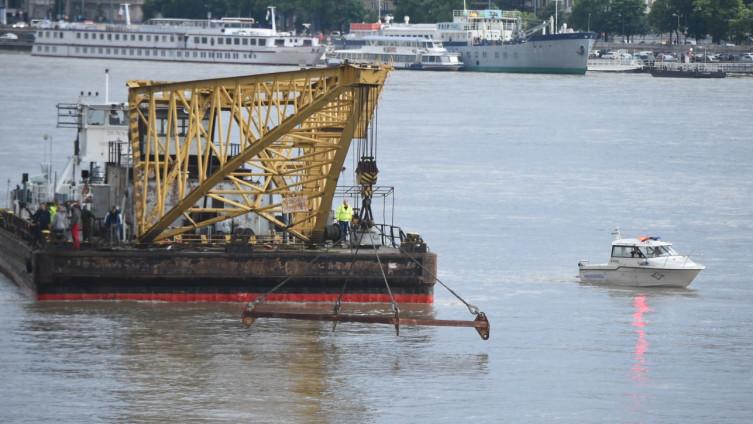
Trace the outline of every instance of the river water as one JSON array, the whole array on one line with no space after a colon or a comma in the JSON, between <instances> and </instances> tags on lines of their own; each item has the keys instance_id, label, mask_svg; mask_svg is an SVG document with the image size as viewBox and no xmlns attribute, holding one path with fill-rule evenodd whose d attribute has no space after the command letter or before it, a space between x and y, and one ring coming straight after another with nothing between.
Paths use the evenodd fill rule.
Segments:
<instances>
[{"instance_id":1,"label":"river water","mask_svg":"<svg viewBox=\"0 0 753 424\"><path fill-rule=\"evenodd\" d=\"M396 186L397 224L420 233L439 256L440 278L490 316L492 335L485 343L469 328L403 328L398 338L390 327L341 324L334 333L323 323L260 321L249 330L240 326L240 304L84 303L35 303L0 275L0 422L211 422L409 423L508 422L740 423L753 421L753 112L753 79L693 80L655 79L646 75L606 75L569 76L394 72L385 87L379 113L379 183ZM74 133L55 127L55 103L75 101L79 91L103 91L103 69L112 70L112 99L125 99L125 79L184 80L270 71L274 68L41 58L0 53L4 88L0 93L0 181L18 181L21 171L36 170L47 147L42 134L53 135L55 164L62 168ZM578 260L606 261L615 225L626 235L657 234L708 267L687 290L621 289L582 285L576 281ZM438 286L432 312L438 318L470 318L460 303Z\"/></svg>"}]
</instances>

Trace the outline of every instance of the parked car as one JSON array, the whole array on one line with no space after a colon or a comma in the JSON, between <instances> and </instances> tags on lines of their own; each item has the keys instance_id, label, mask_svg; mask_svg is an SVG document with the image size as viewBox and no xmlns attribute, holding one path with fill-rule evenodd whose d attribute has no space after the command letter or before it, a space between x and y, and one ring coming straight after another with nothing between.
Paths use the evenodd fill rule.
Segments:
<instances>
[{"instance_id":1,"label":"parked car","mask_svg":"<svg viewBox=\"0 0 753 424\"><path fill-rule=\"evenodd\" d=\"M693 56L692 60L693 62L706 63L715 63L720 61L719 56L715 54L709 54L711 53L707 54L698 54Z\"/></svg>"},{"instance_id":2,"label":"parked car","mask_svg":"<svg viewBox=\"0 0 753 424\"><path fill-rule=\"evenodd\" d=\"M0 40L18 40L18 36L16 34L12 33L6 33L1 35L0 36Z\"/></svg>"},{"instance_id":3,"label":"parked car","mask_svg":"<svg viewBox=\"0 0 753 424\"><path fill-rule=\"evenodd\" d=\"M746 53L741 55L739 60L742 62L753 62L753 53Z\"/></svg>"},{"instance_id":4,"label":"parked car","mask_svg":"<svg viewBox=\"0 0 753 424\"><path fill-rule=\"evenodd\" d=\"M721 62L731 62L735 61L735 57L733 54L729 53L721 53L717 55L718 60Z\"/></svg>"},{"instance_id":5,"label":"parked car","mask_svg":"<svg viewBox=\"0 0 753 424\"><path fill-rule=\"evenodd\" d=\"M634 54L635 59L642 60L643 64L649 66L653 66L654 63L656 59L654 53L650 51L642 51Z\"/></svg>"},{"instance_id":6,"label":"parked car","mask_svg":"<svg viewBox=\"0 0 753 424\"><path fill-rule=\"evenodd\" d=\"M35 28L46 29L50 29L54 27L53 22L47 19L32 19L30 22L31 27Z\"/></svg>"},{"instance_id":7,"label":"parked car","mask_svg":"<svg viewBox=\"0 0 753 424\"><path fill-rule=\"evenodd\" d=\"M26 28L29 26L26 22L21 21L14 23L12 26L12 28Z\"/></svg>"},{"instance_id":8,"label":"parked car","mask_svg":"<svg viewBox=\"0 0 753 424\"><path fill-rule=\"evenodd\" d=\"M668 53L660 53L656 56L656 60L660 62L674 62L678 60L672 55Z\"/></svg>"}]
</instances>

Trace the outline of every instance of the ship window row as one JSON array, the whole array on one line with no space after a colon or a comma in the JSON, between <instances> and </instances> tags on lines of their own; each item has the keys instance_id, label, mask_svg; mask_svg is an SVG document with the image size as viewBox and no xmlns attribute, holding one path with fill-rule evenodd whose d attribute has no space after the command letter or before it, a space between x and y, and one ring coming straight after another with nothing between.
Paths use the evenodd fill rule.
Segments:
<instances>
[{"instance_id":1,"label":"ship window row","mask_svg":"<svg viewBox=\"0 0 753 424\"><path fill-rule=\"evenodd\" d=\"M37 33L37 37L42 38L63 38L63 32L57 31L38 31Z\"/></svg>"},{"instance_id":2,"label":"ship window row","mask_svg":"<svg viewBox=\"0 0 753 424\"><path fill-rule=\"evenodd\" d=\"M268 40L264 39L249 38L239 37L204 37L194 36L194 44L227 45L237 45L266 46ZM304 40L307 41L310 43L310 40ZM284 40L282 40L284 45Z\"/></svg>"},{"instance_id":3,"label":"ship window row","mask_svg":"<svg viewBox=\"0 0 753 424\"><path fill-rule=\"evenodd\" d=\"M147 57L168 57L214 59L237 59L241 58L241 54L234 52L209 52L162 50L156 49L122 48L92 47L75 47L74 53L78 54L105 55ZM56 47L45 46L43 51L41 46L36 46L37 52L56 52ZM256 59L256 54L242 54L244 59Z\"/></svg>"},{"instance_id":4,"label":"ship window row","mask_svg":"<svg viewBox=\"0 0 753 424\"><path fill-rule=\"evenodd\" d=\"M176 35L140 34L111 33L78 31L75 34L75 39L111 41L170 42L176 42ZM206 37L194 36L194 44L226 45L261 46L267 46L267 40L254 38L240 37ZM60 31L39 31L37 35L41 38L64 38L64 33ZM278 47L285 47L285 39L274 39L273 44ZM306 47L311 47L313 42L309 39L304 39L302 45ZM293 42L297 44L298 39L294 39Z\"/></svg>"},{"instance_id":5,"label":"ship window row","mask_svg":"<svg viewBox=\"0 0 753 424\"><path fill-rule=\"evenodd\" d=\"M121 41L145 41L150 42L152 41L157 42L161 41L166 42L175 42L175 37L174 35L126 34L117 33L113 34L81 32L76 32L76 39L96 40ZM62 38L62 33L60 33L60 38Z\"/></svg>"},{"instance_id":6,"label":"ship window row","mask_svg":"<svg viewBox=\"0 0 753 424\"><path fill-rule=\"evenodd\" d=\"M55 46L46 46L37 45L35 48L37 52L51 52L56 53L57 51L57 47Z\"/></svg>"}]
</instances>

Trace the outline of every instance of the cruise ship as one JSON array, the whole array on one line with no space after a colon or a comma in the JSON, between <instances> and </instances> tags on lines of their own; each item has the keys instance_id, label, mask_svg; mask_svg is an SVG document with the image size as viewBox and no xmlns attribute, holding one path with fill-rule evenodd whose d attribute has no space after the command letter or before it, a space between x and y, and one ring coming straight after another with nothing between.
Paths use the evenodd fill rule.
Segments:
<instances>
[{"instance_id":1,"label":"cruise ship","mask_svg":"<svg viewBox=\"0 0 753 424\"><path fill-rule=\"evenodd\" d=\"M312 66L319 64L326 49L316 37L295 35L290 33L277 31L274 18L274 8L270 7L272 28L257 28L252 18L225 18L213 20L153 19L142 25L129 25L70 24L56 29L38 29L31 55L46 56L111 59L148 60L192 62L271 65Z\"/></svg>"},{"instance_id":2,"label":"cruise ship","mask_svg":"<svg viewBox=\"0 0 753 424\"><path fill-rule=\"evenodd\" d=\"M459 53L464 66L462 70L495 72L586 74L588 54L597 36L591 32L575 32L566 28L558 28L553 17L532 28L524 30L521 12L515 11L505 11L494 9L472 10L453 10L453 21L433 24L410 24L407 18L404 23L392 23L388 18L385 23L352 25L350 34L340 41L346 45L363 45L365 37L377 34L396 37L425 37L442 43L449 51Z\"/></svg>"},{"instance_id":3,"label":"cruise ship","mask_svg":"<svg viewBox=\"0 0 753 424\"><path fill-rule=\"evenodd\" d=\"M327 65L339 65L346 62L356 64L389 64L396 69L423 70L445 70L458 71L462 65L458 53L453 53L444 48L441 43L422 37L365 36L364 40L366 44L357 48L335 50L327 54Z\"/></svg>"}]
</instances>

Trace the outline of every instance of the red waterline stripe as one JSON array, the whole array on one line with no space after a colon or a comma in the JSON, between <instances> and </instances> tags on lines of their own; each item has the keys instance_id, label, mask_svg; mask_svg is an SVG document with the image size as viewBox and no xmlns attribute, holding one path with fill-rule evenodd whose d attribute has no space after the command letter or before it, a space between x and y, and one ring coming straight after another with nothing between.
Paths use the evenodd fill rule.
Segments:
<instances>
[{"instance_id":1,"label":"red waterline stripe","mask_svg":"<svg viewBox=\"0 0 753 424\"><path fill-rule=\"evenodd\" d=\"M66 293L62 294L48 293L41 293L36 296L38 301L70 301L93 300L121 300L144 301L180 302L247 302L255 300L260 294L256 293ZM338 293L332 294L274 293L267 296L267 301L274 302L333 302L338 298ZM388 294L344 294L342 302L367 303L387 303L391 301ZM433 295L421 294L394 294L395 301L399 303L419 303L428 304L433 303Z\"/></svg>"}]
</instances>

